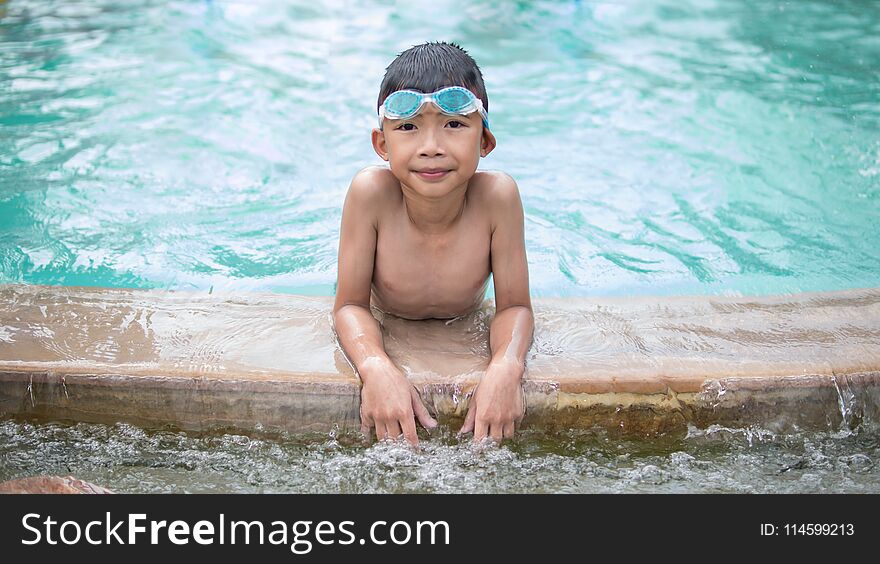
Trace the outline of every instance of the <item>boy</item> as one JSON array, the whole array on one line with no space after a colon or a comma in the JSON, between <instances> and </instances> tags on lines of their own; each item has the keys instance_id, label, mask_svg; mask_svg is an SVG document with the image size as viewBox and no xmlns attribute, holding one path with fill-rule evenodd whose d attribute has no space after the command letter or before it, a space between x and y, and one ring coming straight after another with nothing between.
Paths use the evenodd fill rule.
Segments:
<instances>
[{"instance_id":1,"label":"boy","mask_svg":"<svg viewBox=\"0 0 880 564\"><path fill-rule=\"evenodd\" d=\"M372 147L390 167L368 167L355 175L345 199L341 224L337 289L332 318L340 344L362 380L361 411L362 429L366 435L373 426L377 439L396 439L402 434L412 445L418 445L415 418L428 430L436 426L414 387L385 353L380 328L370 309L371 304L386 313L410 319L453 318L470 313L482 304L490 273L494 274L496 313L490 328L491 361L470 401L466 418L460 433L474 432L474 442L490 437L498 443L512 436L524 412L521 382L527 350L531 344L534 323L529 294L522 205L515 181L503 172L476 172L478 161L493 150L497 142L489 128L487 96L481 73L473 59L457 45L440 42L415 46L400 54L387 68L378 99L379 128L372 131Z\"/></svg>"}]
</instances>

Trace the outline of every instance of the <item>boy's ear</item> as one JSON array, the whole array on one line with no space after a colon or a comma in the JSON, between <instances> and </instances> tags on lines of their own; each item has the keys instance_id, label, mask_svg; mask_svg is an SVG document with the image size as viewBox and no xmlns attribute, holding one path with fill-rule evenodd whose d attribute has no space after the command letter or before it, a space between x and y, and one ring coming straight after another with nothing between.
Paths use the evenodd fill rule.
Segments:
<instances>
[{"instance_id":1,"label":"boy's ear","mask_svg":"<svg viewBox=\"0 0 880 564\"><path fill-rule=\"evenodd\" d=\"M482 137L480 149L480 153L481 157L485 157L495 148L497 143L496 139L494 135L488 128L484 127Z\"/></svg>"},{"instance_id":2,"label":"boy's ear","mask_svg":"<svg viewBox=\"0 0 880 564\"><path fill-rule=\"evenodd\" d=\"M372 144L377 155L385 161L389 160L385 136L383 131L379 129L372 129Z\"/></svg>"}]
</instances>

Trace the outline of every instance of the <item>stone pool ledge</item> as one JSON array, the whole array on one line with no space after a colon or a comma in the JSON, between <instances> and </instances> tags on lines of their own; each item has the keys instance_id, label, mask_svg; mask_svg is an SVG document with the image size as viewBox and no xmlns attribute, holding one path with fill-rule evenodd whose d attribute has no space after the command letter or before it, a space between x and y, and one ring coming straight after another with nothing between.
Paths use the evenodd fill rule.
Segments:
<instances>
[{"instance_id":1,"label":"stone pool ledge","mask_svg":"<svg viewBox=\"0 0 880 564\"><path fill-rule=\"evenodd\" d=\"M172 426L188 430L286 431L296 433L358 430L359 381L336 343L329 320L332 298L266 294L220 294L19 285L0 286L0 416L64 421L125 422L148 427ZM535 298L536 334L524 383L527 411L524 426L552 431L596 427L640 434L652 434L711 425L760 425L780 432L793 426L831 428L880 421L880 288L768 297ZM440 420L458 425L488 360L487 329L494 308L489 301L477 313L452 321L407 321L374 312L382 323L388 354L401 366Z\"/></svg>"}]
</instances>

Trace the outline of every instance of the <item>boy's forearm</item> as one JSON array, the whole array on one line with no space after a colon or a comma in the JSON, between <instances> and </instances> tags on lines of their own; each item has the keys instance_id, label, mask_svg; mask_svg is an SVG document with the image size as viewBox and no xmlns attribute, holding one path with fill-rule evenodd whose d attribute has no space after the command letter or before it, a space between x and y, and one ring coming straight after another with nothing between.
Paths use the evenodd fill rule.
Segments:
<instances>
[{"instance_id":1,"label":"boy's forearm","mask_svg":"<svg viewBox=\"0 0 880 564\"><path fill-rule=\"evenodd\" d=\"M534 318L532 310L525 306L512 306L496 313L490 327L490 338L491 362L505 362L514 363L524 370L526 354L531 345L534 331Z\"/></svg>"},{"instance_id":2,"label":"boy's forearm","mask_svg":"<svg viewBox=\"0 0 880 564\"><path fill-rule=\"evenodd\" d=\"M380 327L378 322L373 316L369 309L358 305L345 305L336 310L333 316L335 329L340 343L348 358L362 377L366 366L375 363L391 362L385 351Z\"/></svg>"}]
</instances>

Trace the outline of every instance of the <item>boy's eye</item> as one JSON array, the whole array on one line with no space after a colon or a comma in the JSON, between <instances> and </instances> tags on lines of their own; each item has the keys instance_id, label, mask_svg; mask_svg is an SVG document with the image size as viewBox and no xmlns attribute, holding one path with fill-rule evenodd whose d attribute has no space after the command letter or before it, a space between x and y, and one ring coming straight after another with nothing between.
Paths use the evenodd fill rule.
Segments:
<instances>
[{"instance_id":1,"label":"boy's eye","mask_svg":"<svg viewBox=\"0 0 880 564\"><path fill-rule=\"evenodd\" d=\"M447 125L452 128L460 128L465 126L465 124L460 121L456 120L451 120Z\"/></svg>"},{"instance_id":2,"label":"boy's eye","mask_svg":"<svg viewBox=\"0 0 880 564\"><path fill-rule=\"evenodd\" d=\"M415 125L411 123L404 123L397 127L398 130L407 131L412 131L415 129Z\"/></svg>"}]
</instances>

